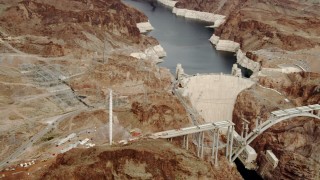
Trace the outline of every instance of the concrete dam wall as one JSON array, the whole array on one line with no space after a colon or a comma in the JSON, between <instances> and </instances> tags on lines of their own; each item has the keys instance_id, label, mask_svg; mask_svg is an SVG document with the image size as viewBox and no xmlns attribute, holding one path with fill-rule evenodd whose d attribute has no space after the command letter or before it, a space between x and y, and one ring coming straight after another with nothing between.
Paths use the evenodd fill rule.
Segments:
<instances>
[{"instance_id":1,"label":"concrete dam wall","mask_svg":"<svg viewBox=\"0 0 320 180\"><path fill-rule=\"evenodd\" d=\"M218 74L199 74L194 76L184 75L179 74L179 70L177 70L177 74L178 80L182 88L181 87L180 91L185 98L190 100L191 104L205 120L207 122L215 122L225 120L232 121L232 114L235 102L238 94L243 90L252 86L255 82L249 79L247 79L230 75Z\"/></svg>"}]
</instances>

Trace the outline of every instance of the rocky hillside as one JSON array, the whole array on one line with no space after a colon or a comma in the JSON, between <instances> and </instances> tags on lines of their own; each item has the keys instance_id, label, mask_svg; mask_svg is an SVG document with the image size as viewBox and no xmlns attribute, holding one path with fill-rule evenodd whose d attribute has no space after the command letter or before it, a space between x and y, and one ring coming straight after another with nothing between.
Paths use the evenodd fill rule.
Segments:
<instances>
[{"instance_id":1,"label":"rocky hillside","mask_svg":"<svg viewBox=\"0 0 320 180\"><path fill-rule=\"evenodd\" d=\"M319 178L320 163L319 159L320 153L320 121L316 119L301 117L279 123L273 126L261 135L251 144L259 155L258 160L259 167L258 172L266 179L307 179L314 180ZM313 73L295 73L297 74L283 75L276 77L266 77L260 79L260 85L277 90L281 93L281 95L272 90L263 88L258 85L242 92L238 96L233 114L233 121L237 124L236 128L238 132L241 132L241 119L242 117L250 121L250 130L255 129L255 120L259 115L263 122L270 117L270 112L276 110L317 103L320 103L320 93L319 89L320 79L320 75ZM274 169L267 161L265 155L265 150L272 150L279 160L279 165ZM286 97L290 102L285 102Z\"/></svg>"}]
</instances>

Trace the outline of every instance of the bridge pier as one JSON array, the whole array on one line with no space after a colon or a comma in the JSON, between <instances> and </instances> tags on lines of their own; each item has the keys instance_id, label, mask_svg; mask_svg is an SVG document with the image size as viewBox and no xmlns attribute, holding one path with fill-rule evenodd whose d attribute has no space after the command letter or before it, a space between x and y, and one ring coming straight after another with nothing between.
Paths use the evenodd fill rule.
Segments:
<instances>
[{"instance_id":1,"label":"bridge pier","mask_svg":"<svg viewBox=\"0 0 320 180\"><path fill-rule=\"evenodd\" d=\"M226 153L226 158L228 158L229 148L230 134L230 125L227 130L227 141L226 150L225 155Z\"/></svg>"},{"instance_id":2,"label":"bridge pier","mask_svg":"<svg viewBox=\"0 0 320 180\"><path fill-rule=\"evenodd\" d=\"M218 129L214 130L212 145L212 158L214 161L215 166L218 166L218 158L219 142L219 129Z\"/></svg>"},{"instance_id":3,"label":"bridge pier","mask_svg":"<svg viewBox=\"0 0 320 180\"><path fill-rule=\"evenodd\" d=\"M200 157L203 158L204 144L204 132L201 133L202 135L201 139L202 137L201 144L201 153Z\"/></svg>"},{"instance_id":4,"label":"bridge pier","mask_svg":"<svg viewBox=\"0 0 320 180\"><path fill-rule=\"evenodd\" d=\"M189 142L188 139L188 135L184 135L186 136L183 136L183 147L187 150L188 150L188 146Z\"/></svg>"},{"instance_id":5,"label":"bridge pier","mask_svg":"<svg viewBox=\"0 0 320 180\"><path fill-rule=\"evenodd\" d=\"M197 156L200 157L200 143L201 137L201 133L200 131L197 135Z\"/></svg>"},{"instance_id":6,"label":"bridge pier","mask_svg":"<svg viewBox=\"0 0 320 180\"><path fill-rule=\"evenodd\" d=\"M215 160L215 165L218 166L218 157L219 143L219 128L216 132L217 136L216 134L216 145Z\"/></svg>"},{"instance_id":7,"label":"bridge pier","mask_svg":"<svg viewBox=\"0 0 320 180\"><path fill-rule=\"evenodd\" d=\"M228 134L227 147L227 151L230 151L226 153L227 158L229 159L229 163L233 162L232 161L231 157L232 159L233 149L233 135L234 127L233 125L230 127L228 127Z\"/></svg>"},{"instance_id":8,"label":"bridge pier","mask_svg":"<svg viewBox=\"0 0 320 180\"><path fill-rule=\"evenodd\" d=\"M216 135L215 130L212 138L212 159L214 159L215 149L215 143Z\"/></svg>"},{"instance_id":9,"label":"bridge pier","mask_svg":"<svg viewBox=\"0 0 320 180\"><path fill-rule=\"evenodd\" d=\"M203 158L203 151L204 137L204 132L200 132L198 135L198 145L197 152L197 156Z\"/></svg>"}]
</instances>

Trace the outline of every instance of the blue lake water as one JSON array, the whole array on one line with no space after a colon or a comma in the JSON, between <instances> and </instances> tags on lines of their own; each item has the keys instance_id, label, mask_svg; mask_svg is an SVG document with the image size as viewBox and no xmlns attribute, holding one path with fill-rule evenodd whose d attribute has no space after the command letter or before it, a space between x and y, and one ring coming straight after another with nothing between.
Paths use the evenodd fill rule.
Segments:
<instances>
[{"instance_id":1,"label":"blue lake water","mask_svg":"<svg viewBox=\"0 0 320 180\"><path fill-rule=\"evenodd\" d=\"M213 25L197 21L189 20L183 17L178 17L172 13L170 9L159 4L158 3L154 9L147 1L123 0L124 3L139 10L148 16L150 22L155 29L147 34L156 38L167 52L167 57L164 58L164 61L158 65L169 68L172 73L174 73L177 64L180 63L187 74L206 73L211 73L209 72L230 74L232 65L236 60L235 56L230 54L225 54L217 52L208 40L213 33L213 30L205 27L207 25Z\"/></svg>"}]
</instances>

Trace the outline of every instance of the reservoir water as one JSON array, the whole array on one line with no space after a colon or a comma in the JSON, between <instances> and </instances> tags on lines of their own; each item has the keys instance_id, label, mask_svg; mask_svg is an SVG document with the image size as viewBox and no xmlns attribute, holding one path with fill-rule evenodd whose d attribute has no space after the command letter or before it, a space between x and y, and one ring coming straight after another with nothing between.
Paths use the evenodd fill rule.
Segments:
<instances>
[{"instance_id":1,"label":"reservoir water","mask_svg":"<svg viewBox=\"0 0 320 180\"><path fill-rule=\"evenodd\" d=\"M219 73L230 74L232 65L236 60L235 56L231 54L224 54L217 52L208 40L213 33L213 30L205 27L205 26L213 24L207 24L203 22L195 21L186 19L183 17L178 17L174 14L171 13L172 10L157 3L154 8L147 1L127 0L123 0L123 2L139 10L148 16L150 22L155 29L147 34L156 38L163 47L167 53L167 57L165 57L163 62L159 65L169 68L172 73L174 73L177 64L180 63L187 74L206 73Z\"/></svg>"}]
</instances>

